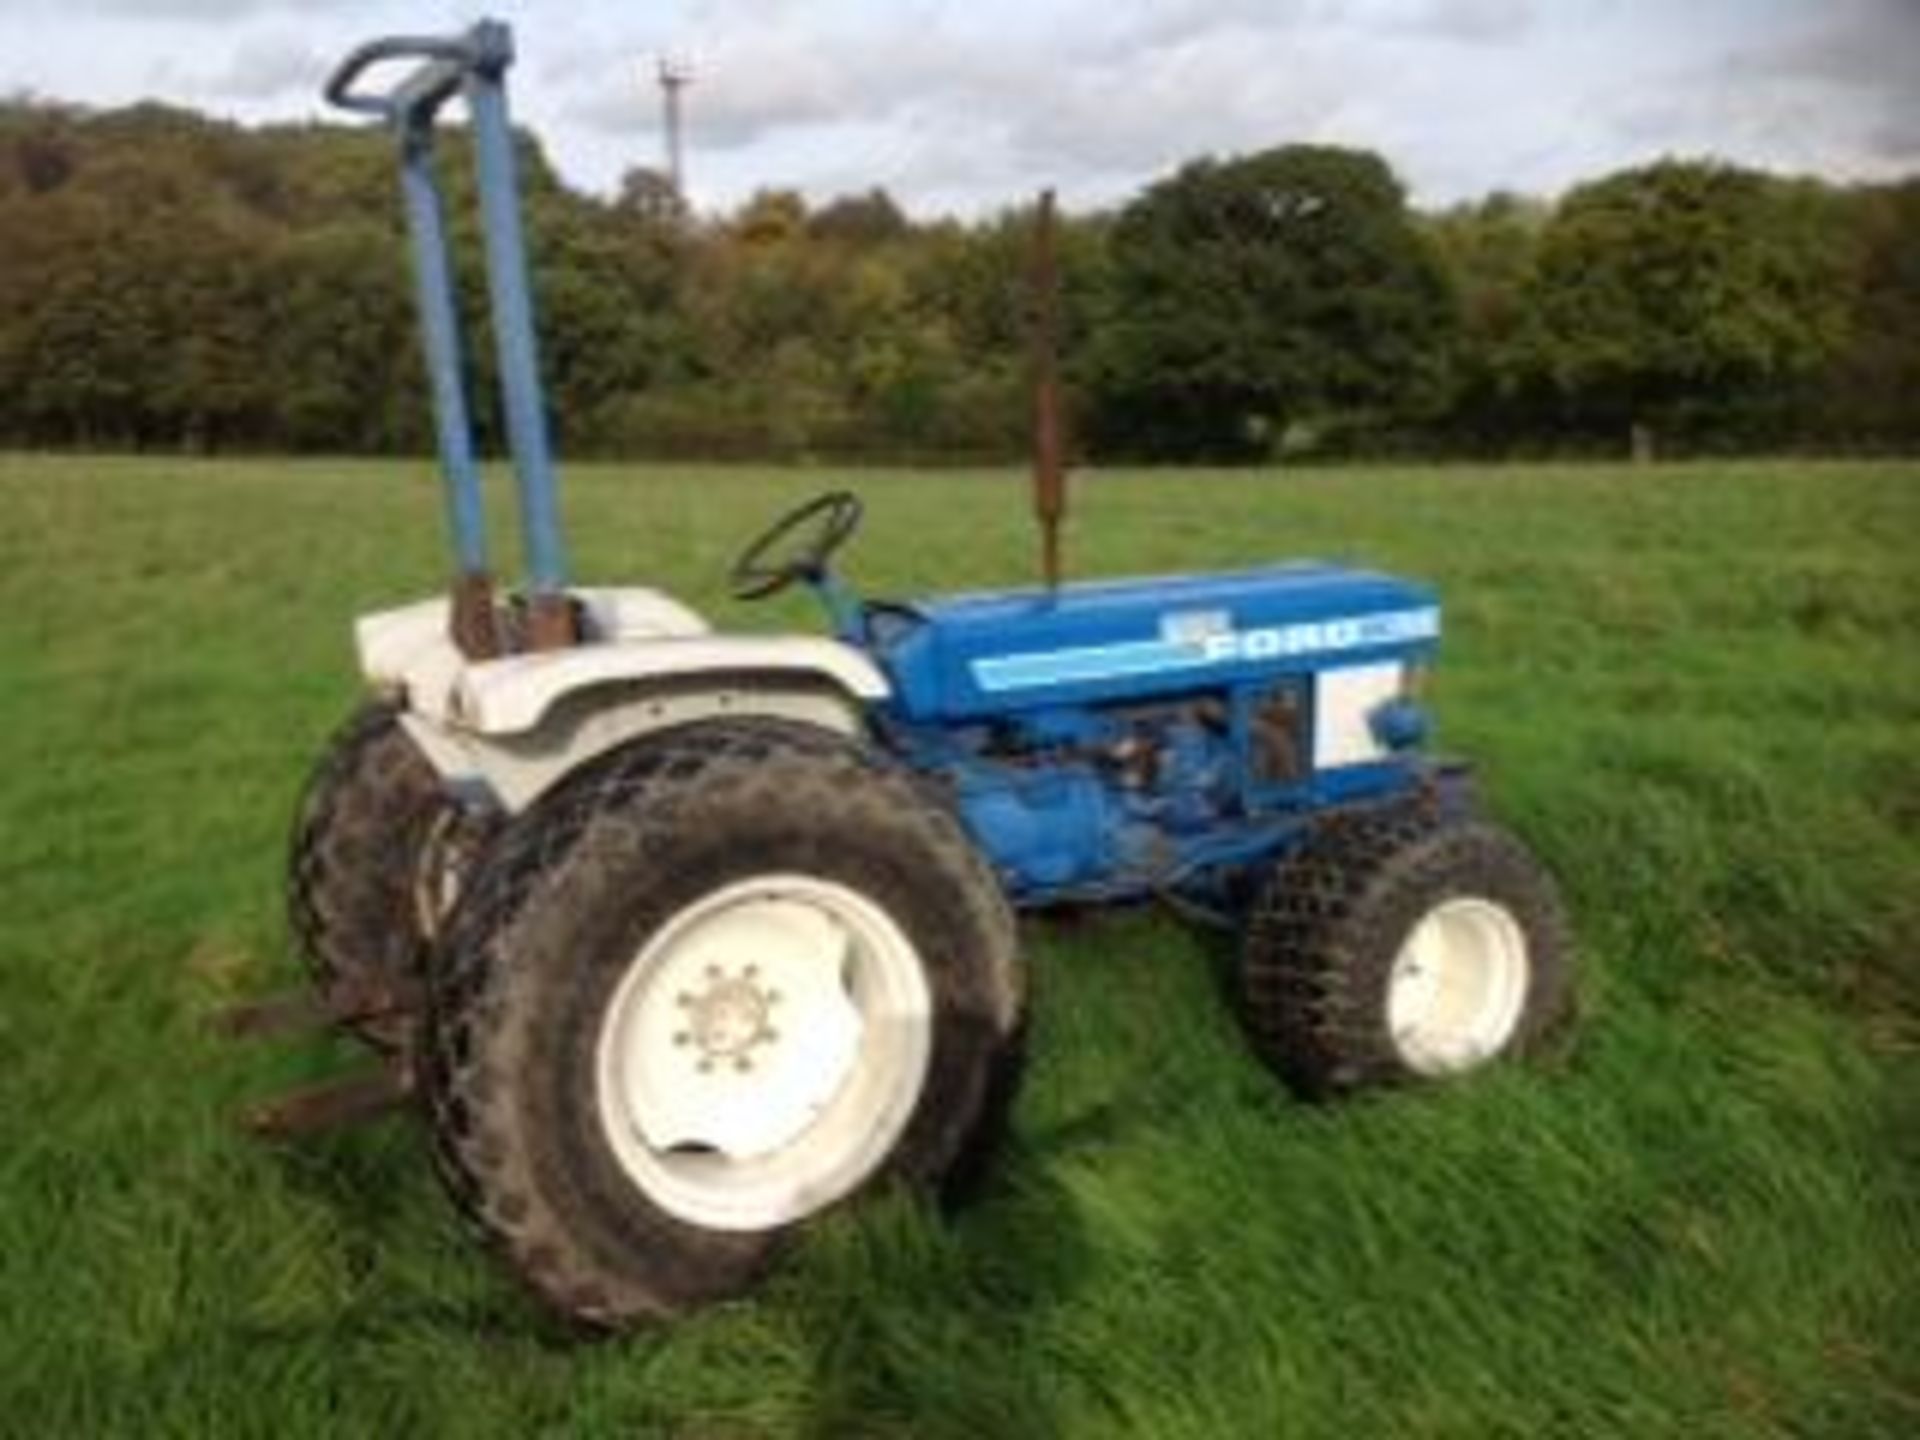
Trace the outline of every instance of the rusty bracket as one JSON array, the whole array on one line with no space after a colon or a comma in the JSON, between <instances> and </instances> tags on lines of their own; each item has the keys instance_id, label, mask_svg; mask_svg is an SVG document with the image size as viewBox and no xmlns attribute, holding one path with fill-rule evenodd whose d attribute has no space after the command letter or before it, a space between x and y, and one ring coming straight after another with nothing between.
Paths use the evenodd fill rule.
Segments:
<instances>
[{"instance_id":1,"label":"rusty bracket","mask_svg":"<svg viewBox=\"0 0 1920 1440\"><path fill-rule=\"evenodd\" d=\"M326 992L304 986L252 1001L238 1003L219 1011L214 1020L215 1029L229 1038L248 1039L324 1031L417 1009L408 996L382 988L365 990L341 984Z\"/></svg>"},{"instance_id":2,"label":"rusty bracket","mask_svg":"<svg viewBox=\"0 0 1920 1440\"><path fill-rule=\"evenodd\" d=\"M449 634L456 647L468 660L484 660L499 657L503 649L491 575L473 570L456 576L450 589Z\"/></svg>"},{"instance_id":3,"label":"rusty bracket","mask_svg":"<svg viewBox=\"0 0 1920 1440\"><path fill-rule=\"evenodd\" d=\"M563 649L578 643L580 638L575 603L566 593L534 593L526 602L524 618L524 637L527 650L538 651Z\"/></svg>"},{"instance_id":4,"label":"rusty bracket","mask_svg":"<svg viewBox=\"0 0 1920 1440\"><path fill-rule=\"evenodd\" d=\"M256 1136L271 1139L289 1139L370 1120L401 1106L414 1090L412 1066L397 1057L375 1068L307 1086L250 1108L243 1117L243 1126Z\"/></svg>"},{"instance_id":5,"label":"rusty bracket","mask_svg":"<svg viewBox=\"0 0 1920 1440\"><path fill-rule=\"evenodd\" d=\"M414 1070L409 1046L402 1045L372 1068L303 1087L249 1108L242 1117L242 1126L257 1137L287 1139L368 1120L401 1105L414 1090ZM226 1008L215 1017L215 1028L229 1038L250 1039L323 1031L412 1011L407 996L381 988L357 989L343 984L326 993L306 986Z\"/></svg>"},{"instance_id":6,"label":"rusty bracket","mask_svg":"<svg viewBox=\"0 0 1920 1440\"><path fill-rule=\"evenodd\" d=\"M1042 576L1047 589L1056 590L1061 584L1060 530L1067 511L1065 443L1061 407L1059 364L1061 309L1054 192L1048 188L1039 197L1034 226L1029 280L1031 292L1030 336L1034 389L1033 482L1034 512L1040 526L1042 543Z\"/></svg>"}]
</instances>

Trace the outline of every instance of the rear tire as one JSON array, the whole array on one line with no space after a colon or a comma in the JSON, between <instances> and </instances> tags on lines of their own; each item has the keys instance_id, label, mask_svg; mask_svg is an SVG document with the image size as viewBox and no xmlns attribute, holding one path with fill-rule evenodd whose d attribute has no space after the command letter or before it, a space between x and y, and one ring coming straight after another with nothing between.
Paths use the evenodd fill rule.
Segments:
<instances>
[{"instance_id":1,"label":"rear tire","mask_svg":"<svg viewBox=\"0 0 1920 1440\"><path fill-rule=\"evenodd\" d=\"M473 880L433 975L426 1080L435 1153L453 1196L543 1301L571 1319L606 1329L681 1312L749 1289L792 1233L823 1211L887 1179L934 1187L964 1166L1005 1105L1022 1006L1013 921L996 883L955 819L920 796L909 775L847 740L803 725L759 720L708 722L652 736L590 764L513 823Z\"/></svg>"},{"instance_id":2,"label":"rear tire","mask_svg":"<svg viewBox=\"0 0 1920 1440\"><path fill-rule=\"evenodd\" d=\"M1240 969L1243 1008L1254 1048L1297 1093L1322 1099L1371 1085L1433 1080L1466 1073L1498 1058L1531 1052L1558 1027L1570 1008L1572 959L1564 911L1550 877L1517 839L1485 821L1442 823L1424 809L1411 807L1334 820L1279 863L1249 917Z\"/></svg>"},{"instance_id":3,"label":"rear tire","mask_svg":"<svg viewBox=\"0 0 1920 1440\"><path fill-rule=\"evenodd\" d=\"M291 837L287 892L289 924L322 998L347 1015L349 1028L377 1049L395 1052L410 1043L416 1025L425 957L457 885L459 868L479 841L476 823L451 799L433 768L400 726L398 706L379 701L362 704L332 738L303 790Z\"/></svg>"}]
</instances>

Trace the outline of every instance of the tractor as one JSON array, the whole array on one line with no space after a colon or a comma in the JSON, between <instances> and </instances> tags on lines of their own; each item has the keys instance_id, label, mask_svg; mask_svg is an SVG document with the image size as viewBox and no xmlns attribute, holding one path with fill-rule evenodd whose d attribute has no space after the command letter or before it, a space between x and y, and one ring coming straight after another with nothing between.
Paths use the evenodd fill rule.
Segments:
<instances>
[{"instance_id":1,"label":"tractor","mask_svg":"<svg viewBox=\"0 0 1920 1440\"><path fill-rule=\"evenodd\" d=\"M788 512L743 548L728 577L739 602L804 585L821 601L826 634L727 633L655 588L570 585L540 383L504 82L514 53L508 28L486 20L452 37L379 39L351 53L326 85L330 101L379 120L395 137L456 569L449 593L359 618L356 649L369 694L316 764L293 824L288 909L314 982L299 999L260 1002L235 1019L240 1030L278 1028L296 1014L355 1031L385 1060L370 1078L311 1089L258 1112L265 1129L293 1131L414 1097L451 1196L545 1304L587 1326L617 1330L746 1292L810 1222L885 1185L940 1193L979 1169L1015 1098L1026 1025L1017 915L1156 900L1238 936L1233 986L1253 1049L1292 1089L1309 1098L1455 1077L1541 1046L1569 1010L1572 952L1556 887L1521 842L1477 813L1467 769L1430 756L1420 686L1441 635L1437 596L1423 584L1330 563L1291 562L1233 572L1060 583L1056 537L1064 490L1051 373L1038 388L1038 505L1047 541L1044 581L1029 588L901 600L863 597L834 564L860 526L861 501L839 489ZM469 112L499 379L526 557L523 587L498 590L490 570L435 157L436 114L457 95ZM1043 223L1035 273L1052 265Z\"/></svg>"}]
</instances>

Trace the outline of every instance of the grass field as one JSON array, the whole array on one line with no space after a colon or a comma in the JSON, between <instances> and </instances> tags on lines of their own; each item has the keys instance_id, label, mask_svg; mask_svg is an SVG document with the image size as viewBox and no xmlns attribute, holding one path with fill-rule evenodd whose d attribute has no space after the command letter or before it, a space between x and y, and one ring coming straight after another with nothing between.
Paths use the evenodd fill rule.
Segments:
<instances>
[{"instance_id":1,"label":"grass field","mask_svg":"<svg viewBox=\"0 0 1920 1440\"><path fill-rule=\"evenodd\" d=\"M401 1119L282 1152L237 1137L229 1119L243 1102L338 1063L332 1041L241 1049L208 1036L209 1012L294 974L280 915L283 831L304 766L354 696L346 629L354 613L432 590L442 573L437 500L424 465L0 459L0 1431L25 1435L1352 1436L1851 1436L1920 1434L1920 468L1895 463L1085 476L1070 551L1081 574L1219 567L1298 553L1361 558L1439 581L1450 620L1436 694L1444 744L1481 762L1491 803L1563 877L1584 949L1580 1043L1551 1066L1323 1110L1290 1102L1247 1055L1220 997L1215 949L1162 917L1138 911L1028 938L1036 997L1034 1059L1009 1148L984 1199L949 1225L896 1201L830 1225L757 1298L621 1343L569 1344L472 1248L435 1188L416 1129ZM567 480L578 571L589 580L652 579L735 625L813 624L804 601L751 611L722 604L718 579L735 545L824 473L575 468ZM872 474L850 574L879 593L1015 582L1030 569L1025 504L1013 474Z\"/></svg>"}]
</instances>

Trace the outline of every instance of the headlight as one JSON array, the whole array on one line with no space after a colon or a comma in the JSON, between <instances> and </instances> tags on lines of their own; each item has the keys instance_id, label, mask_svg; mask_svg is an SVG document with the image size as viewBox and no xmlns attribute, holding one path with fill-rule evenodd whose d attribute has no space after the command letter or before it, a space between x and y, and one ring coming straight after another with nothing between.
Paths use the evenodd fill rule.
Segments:
<instances>
[{"instance_id":1,"label":"headlight","mask_svg":"<svg viewBox=\"0 0 1920 1440\"><path fill-rule=\"evenodd\" d=\"M1408 698L1403 697L1389 700L1374 708L1369 716L1369 726L1375 738L1382 747L1390 751L1400 751L1416 747L1426 739L1430 729L1427 713L1419 704Z\"/></svg>"}]
</instances>

